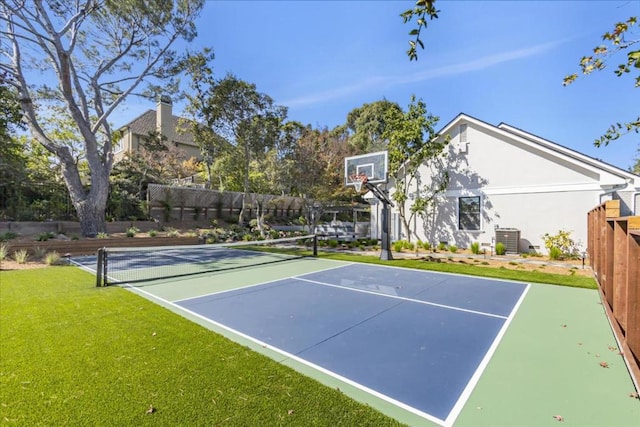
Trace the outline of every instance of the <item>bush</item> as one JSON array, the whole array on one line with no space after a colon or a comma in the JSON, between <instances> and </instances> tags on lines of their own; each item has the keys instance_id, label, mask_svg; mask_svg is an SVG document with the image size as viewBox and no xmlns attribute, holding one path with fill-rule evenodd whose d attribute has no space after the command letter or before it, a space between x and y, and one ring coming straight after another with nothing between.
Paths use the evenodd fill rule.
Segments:
<instances>
[{"instance_id":1,"label":"bush","mask_svg":"<svg viewBox=\"0 0 640 427\"><path fill-rule=\"evenodd\" d=\"M178 237L180 236L180 232L176 229L170 227L168 228L167 229L167 236L170 237Z\"/></svg>"},{"instance_id":2,"label":"bush","mask_svg":"<svg viewBox=\"0 0 640 427\"><path fill-rule=\"evenodd\" d=\"M470 248L472 253L475 254L479 254L481 253L480 248L480 243L478 242L473 242Z\"/></svg>"},{"instance_id":3,"label":"bush","mask_svg":"<svg viewBox=\"0 0 640 427\"><path fill-rule=\"evenodd\" d=\"M549 250L549 258L552 260L558 260L562 258L563 257L563 253L562 250L554 246L552 246Z\"/></svg>"},{"instance_id":4,"label":"bush","mask_svg":"<svg viewBox=\"0 0 640 427\"><path fill-rule=\"evenodd\" d=\"M495 245L495 249L496 255L505 255L506 253L506 249L505 245L501 242L499 242Z\"/></svg>"},{"instance_id":5,"label":"bush","mask_svg":"<svg viewBox=\"0 0 640 427\"><path fill-rule=\"evenodd\" d=\"M155 230L150 230L148 233L150 237L156 237L157 235L157 231Z\"/></svg>"},{"instance_id":6,"label":"bush","mask_svg":"<svg viewBox=\"0 0 640 427\"><path fill-rule=\"evenodd\" d=\"M422 248L426 250L430 250L431 248L431 243L427 241L423 242L422 243Z\"/></svg>"},{"instance_id":7,"label":"bush","mask_svg":"<svg viewBox=\"0 0 640 427\"><path fill-rule=\"evenodd\" d=\"M42 232L44 233L40 233L37 238L37 241L46 241L50 239L55 237L55 233L51 232Z\"/></svg>"},{"instance_id":8,"label":"bush","mask_svg":"<svg viewBox=\"0 0 640 427\"><path fill-rule=\"evenodd\" d=\"M55 251L46 254L44 259L46 264L51 266L52 265L56 265L60 263L60 259L61 259L60 255Z\"/></svg>"},{"instance_id":9,"label":"bush","mask_svg":"<svg viewBox=\"0 0 640 427\"><path fill-rule=\"evenodd\" d=\"M133 237L140 231L138 228L134 227L131 227L126 230L126 236L129 237Z\"/></svg>"},{"instance_id":10,"label":"bush","mask_svg":"<svg viewBox=\"0 0 640 427\"><path fill-rule=\"evenodd\" d=\"M4 244L0 244L0 261L3 261L7 258L8 254L8 249L9 251L8 245Z\"/></svg>"},{"instance_id":11,"label":"bush","mask_svg":"<svg viewBox=\"0 0 640 427\"><path fill-rule=\"evenodd\" d=\"M403 249L410 250L408 251L413 251L415 248L415 244L411 242L407 241L402 241L403 245Z\"/></svg>"},{"instance_id":12,"label":"bush","mask_svg":"<svg viewBox=\"0 0 640 427\"><path fill-rule=\"evenodd\" d=\"M458 249L457 246L453 245L450 245L449 247L449 251L452 253L456 253Z\"/></svg>"},{"instance_id":13,"label":"bush","mask_svg":"<svg viewBox=\"0 0 640 427\"><path fill-rule=\"evenodd\" d=\"M447 246L448 245L444 242L440 242L438 245L438 250L442 251L446 250Z\"/></svg>"},{"instance_id":14,"label":"bush","mask_svg":"<svg viewBox=\"0 0 640 427\"><path fill-rule=\"evenodd\" d=\"M29 256L29 254L27 250L23 249L18 251L14 252L13 257L15 261L19 264L26 264L28 260Z\"/></svg>"},{"instance_id":15,"label":"bush","mask_svg":"<svg viewBox=\"0 0 640 427\"><path fill-rule=\"evenodd\" d=\"M549 253L551 259L572 258L580 258L579 244L572 239L570 231L567 231L560 229L556 235L551 235L547 233L543 236L544 243ZM551 252L554 247L561 253L557 258L551 258ZM553 254L557 256L557 251Z\"/></svg>"},{"instance_id":16,"label":"bush","mask_svg":"<svg viewBox=\"0 0 640 427\"><path fill-rule=\"evenodd\" d=\"M9 231L1 233L0 234L0 242L5 242L14 239L18 236L17 233Z\"/></svg>"},{"instance_id":17,"label":"bush","mask_svg":"<svg viewBox=\"0 0 640 427\"><path fill-rule=\"evenodd\" d=\"M404 242L401 240L399 241L397 241L393 242L392 247L393 245L393 250L396 252L401 252L404 246Z\"/></svg>"},{"instance_id":18,"label":"bush","mask_svg":"<svg viewBox=\"0 0 640 427\"><path fill-rule=\"evenodd\" d=\"M47 252L45 248L37 247L35 247L34 250L34 256L36 259L40 259L44 258Z\"/></svg>"},{"instance_id":19,"label":"bush","mask_svg":"<svg viewBox=\"0 0 640 427\"><path fill-rule=\"evenodd\" d=\"M331 248L337 248L339 243L338 241L334 239L331 239L327 241L327 245Z\"/></svg>"}]
</instances>

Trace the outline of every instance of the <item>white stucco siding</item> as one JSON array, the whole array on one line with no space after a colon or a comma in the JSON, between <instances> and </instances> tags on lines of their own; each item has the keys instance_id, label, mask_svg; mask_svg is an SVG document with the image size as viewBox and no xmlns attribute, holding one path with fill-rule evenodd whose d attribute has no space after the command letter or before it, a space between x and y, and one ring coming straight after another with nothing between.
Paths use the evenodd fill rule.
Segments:
<instances>
[{"instance_id":1,"label":"white stucco siding","mask_svg":"<svg viewBox=\"0 0 640 427\"><path fill-rule=\"evenodd\" d=\"M486 181L491 187L519 187L585 183L591 183L599 178L594 172L571 163L569 159L564 159L543 147L535 147L512 138L508 138L498 132L492 132L472 126L468 126L468 146L465 153L452 153L463 157L462 161L468 165L470 170Z\"/></svg>"},{"instance_id":2,"label":"white stucco siding","mask_svg":"<svg viewBox=\"0 0 640 427\"><path fill-rule=\"evenodd\" d=\"M587 234L586 213L596 205L599 195L598 191L502 194L490 194L492 190L488 189L486 193L481 193L481 229L477 231L459 230L458 194L449 194L438 206L433 221L424 222L421 218L416 221L416 238L436 244L444 241L462 248L468 248L472 243L491 244L495 234L495 228L514 228L520 230L519 250L526 253L532 249L546 254L543 238L544 234L557 234L559 230L570 231L574 241L582 243L581 250L586 248Z\"/></svg>"},{"instance_id":3,"label":"white stucco siding","mask_svg":"<svg viewBox=\"0 0 640 427\"><path fill-rule=\"evenodd\" d=\"M411 184L405 211L410 212L412 197L419 193L424 197L430 195L429 187L436 175L443 170L447 171L450 179L445 193L440 196L436 212L425 220L418 216L410 224L412 240L420 239L436 245L441 240L465 249L475 242L490 244L495 236L495 227L520 229L520 251L529 251L530 247L541 252L546 252L543 240L544 233L557 234L559 230L570 231L573 239L582 244L581 249L586 249L587 233L586 219L588 211L606 199L621 199L622 215L638 214L640 207L640 177L517 129L506 126L502 128L493 126L468 116L461 115L446 126L441 133L451 136L443 165L424 164L418 169L419 181ZM480 228L477 230L460 230L459 213L460 205L464 209L463 228ZM402 229L402 233L396 233L397 238L408 238L406 230ZM395 189L392 178L388 184L391 196ZM372 224L380 220L372 209ZM465 125L464 134L460 133L461 125ZM392 215L397 215L397 207L392 210Z\"/></svg>"}]
</instances>

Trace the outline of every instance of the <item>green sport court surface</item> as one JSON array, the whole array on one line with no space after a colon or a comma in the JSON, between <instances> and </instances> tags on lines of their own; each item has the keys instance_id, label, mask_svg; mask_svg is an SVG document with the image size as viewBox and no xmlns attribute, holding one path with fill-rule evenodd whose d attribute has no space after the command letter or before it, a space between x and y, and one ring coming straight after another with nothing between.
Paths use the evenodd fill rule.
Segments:
<instances>
[{"instance_id":1,"label":"green sport court surface","mask_svg":"<svg viewBox=\"0 0 640 427\"><path fill-rule=\"evenodd\" d=\"M565 422L575 425L636 425L635 420L640 419L640 403L629 396L634 389L600 304L597 291L542 285L532 285L482 375L468 397L453 425L544 425L557 422L553 415L561 415ZM410 425L437 425L385 400L381 399L335 377L314 369L294 358L283 357L282 353L273 350L206 319L180 309L174 302L201 295L278 280L336 266L337 262L313 259L283 264L262 266L187 278L140 283L133 290L211 329L229 337L342 391ZM600 361L607 361L609 368L600 367Z\"/></svg>"}]
</instances>

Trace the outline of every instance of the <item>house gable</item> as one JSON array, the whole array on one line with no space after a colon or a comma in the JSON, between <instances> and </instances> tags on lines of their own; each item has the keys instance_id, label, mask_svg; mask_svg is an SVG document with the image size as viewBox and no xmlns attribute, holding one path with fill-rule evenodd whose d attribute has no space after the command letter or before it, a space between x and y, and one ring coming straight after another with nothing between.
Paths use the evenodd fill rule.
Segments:
<instances>
[{"instance_id":1,"label":"house gable","mask_svg":"<svg viewBox=\"0 0 640 427\"><path fill-rule=\"evenodd\" d=\"M495 126L461 113L441 130L440 135L450 134L451 140L449 154L469 165L473 172L483 177L487 188L516 188L547 187L551 186L570 190L575 189L579 186L608 190L625 186L630 183L637 187L640 182L640 178L630 173L505 124ZM466 135L460 135L461 125Z\"/></svg>"},{"instance_id":2,"label":"house gable","mask_svg":"<svg viewBox=\"0 0 640 427\"><path fill-rule=\"evenodd\" d=\"M459 114L439 132L440 138L448 137L450 141L440 164L428 161L419 167L417 180L412 182L404 208L408 213L418 192L429 197L434 177L446 170L450 179L446 191L436 196L433 212L415 217L409 222L401 223L397 206L391 210L392 238L397 240L410 236L433 243L448 242L465 248L475 241L489 246L495 243L500 229L519 230L519 251L544 251L543 235L567 229L582 248L586 240L586 213L604 200L619 199L625 207L623 216L637 211L640 177L636 175L505 124L495 126L464 114ZM387 188L392 196L396 185L391 179ZM377 214L372 210L372 222Z\"/></svg>"},{"instance_id":3,"label":"house gable","mask_svg":"<svg viewBox=\"0 0 640 427\"><path fill-rule=\"evenodd\" d=\"M123 130L127 129L134 135L142 137L147 137L149 134L157 131L157 115L155 110L148 110L147 111L122 127ZM185 119L172 115L171 118L172 126L175 131L172 137L172 142L197 147L197 145L193 137L193 135L188 129L188 125Z\"/></svg>"}]
</instances>

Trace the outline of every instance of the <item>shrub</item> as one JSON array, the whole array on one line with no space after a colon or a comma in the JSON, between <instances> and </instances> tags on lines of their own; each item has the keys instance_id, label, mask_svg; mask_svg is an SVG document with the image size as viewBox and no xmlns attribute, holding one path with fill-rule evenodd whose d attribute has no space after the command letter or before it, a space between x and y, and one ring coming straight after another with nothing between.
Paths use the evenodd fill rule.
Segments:
<instances>
[{"instance_id":1,"label":"shrub","mask_svg":"<svg viewBox=\"0 0 640 427\"><path fill-rule=\"evenodd\" d=\"M403 245L403 249L409 250L412 251L415 249L415 244L411 242L407 241L402 241Z\"/></svg>"},{"instance_id":2,"label":"shrub","mask_svg":"<svg viewBox=\"0 0 640 427\"><path fill-rule=\"evenodd\" d=\"M61 258L59 254L55 251L54 251L47 253L44 258L46 264L52 266L50 265L55 265L60 263Z\"/></svg>"},{"instance_id":3,"label":"shrub","mask_svg":"<svg viewBox=\"0 0 640 427\"><path fill-rule=\"evenodd\" d=\"M444 251L445 249L446 251L447 246L448 245L444 242L440 242L438 245L438 250Z\"/></svg>"},{"instance_id":4,"label":"shrub","mask_svg":"<svg viewBox=\"0 0 640 427\"><path fill-rule=\"evenodd\" d=\"M562 258L563 257L563 253L561 249L554 246L552 246L549 250L549 258L552 260L558 260Z\"/></svg>"},{"instance_id":5,"label":"shrub","mask_svg":"<svg viewBox=\"0 0 640 427\"><path fill-rule=\"evenodd\" d=\"M176 237L180 236L180 232L177 229L169 227L168 229L167 227L167 236L170 237Z\"/></svg>"},{"instance_id":6,"label":"shrub","mask_svg":"<svg viewBox=\"0 0 640 427\"><path fill-rule=\"evenodd\" d=\"M156 237L157 235L157 231L155 230L150 230L148 233L150 237Z\"/></svg>"},{"instance_id":7,"label":"shrub","mask_svg":"<svg viewBox=\"0 0 640 427\"><path fill-rule=\"evenodd\" d=\"M505 255L506 253L506 249L505 245L501 242L497 242L499 243L496 243L495 248L496 255Z\"/></svg>"},{"instance_id":8,"label":"shrub","mask_svg":"<svg viewBox=\"0 0 640 427\"><path fill-rule=\"evenodd\" d=\"M18 236L17 233L10 231L5 231L7 232L0 233L0 242L5 242L14 239Z\"/></svg>"},{"instance_id":9,"label":"shrub","mask_svg":"<svg viewBox=\"0 0 640 427\"><path fill-rule=\"evenodd\" d=\"M45 257L46 253L47 252L45 248L37 247L35 247L34 250L34 255L36 259L41 259Z\"/></svg>"},{"instance_id":10,"label":"shrub","mask_svg":"<svg viewBox=\"0 0 640 427\"><path fill-rule=\"evenodd\" d=\"M8 245L4 244L0 244L0 261L4 261L7 258L8 254Z\"/></svg>"},{"instance_id":11,"label":"shrub","mask_svg":"<svg viewBox=\"0 0 640 427\"><path fill-rule=\"evenodd\" d=\"M46 241L50 239L55 237L55 233L51 232L42 232L44 233L40 233L37 238L37 241Z\"/></svg>"},{"instance_id":12,"label":"shrub","mask_svg":"<svg viewBox=\"0 0 640 427\"><path fill-rule=\"evenodd\" d=\"M29 256L29 254L27 250L23 249L18 251L14 252L13 257L15 261L19 264L26 264L28 260Z\"/></svg>"},{"instance_id":13,"label":"shrub","mask_svg":"<svg viewBox=\"0 0 640 427\"><path fill-rule=\"evenodd\" d=\"M551 259L559 259L564 257L571 258L579 258L579 245L571 237L571 232L560 229L556 235L551 235L547 233L543 236L544 243L549 253ZM551 252L553 247L560 251L559 258L551 258ZM553 254L556 255L557 251Z\"/></svg>"},{"instance_id":14,"label":"shrub","mask_svg":"<svg viewBox=\"0 0 640 427\"><path fill-rule=\"evenodd\" d=\"M327 245L331 248L337 248L339 243L338 241L334 239L331 239L327 241Z\"/></svg>"},{"instance_id":15,"label":"shrub","mask_svg":"<svg viewBox=\"0 0 640 427\"><path fill-rule=\"evenodd\" d=\"M449 251L452 253L456 253L458 249L456 245L450 245L449 247Z\"/></svg>"},{"instance_id":16,"label":"shrub","mask_svg":"<svg viewBox=\"0 0 640 427\"><path fill-rule=\"evenodd\" d=\"M423 242L422 243L422 247L426 250L430 250L431 248L431 243L427 241Z\"/></svg>"},{"instance_id":17,"label":"shrub","mask_svg":"<svg viewBox=\"0 0 640 427\"><path fill-rule=\"evenodd\" d=\"M473 242L470 248L472 253L475 254L479 254L481 253L480 248L480 243L478 242Z\"/></svg>"},{"instance_id":18,"label":"shrub","mask_svg":"<svg viewBox=\"0 0 640 427\"><path fill-rule=\"evenodd\" d=\"M109 237L108 233L103 232L99 232L96 237L99 239L107 239Z\"/></svg>"},{"instance_id":19,"label":"shrub","mask_svg":"<svg viewBox=\"0 0 640 427\"><path fill-rule=\"evenodd\" d=\"M129 237L133 237L140 231L137 227L133 226L126 230L126 236Z\"/></svg>"},{"instance_id":20,"label":"shrub","mask_svg":"<svg viewBox=\"0 0 640 427\"><path fill-rule=\"evenodd\" d=\"M399 241L397 241L393 242L392 247L393 245L393 250L396 252L401 252L404 246L404 242L401 240Z\"/></svg>"}]
</instances>

